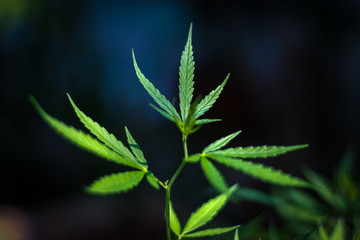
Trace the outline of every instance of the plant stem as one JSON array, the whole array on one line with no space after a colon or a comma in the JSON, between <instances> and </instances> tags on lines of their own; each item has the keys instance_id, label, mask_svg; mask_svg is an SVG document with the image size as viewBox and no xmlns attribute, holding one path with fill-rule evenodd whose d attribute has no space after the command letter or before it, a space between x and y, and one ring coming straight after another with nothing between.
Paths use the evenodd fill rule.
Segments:
<instances>
[{"instance_id":1,"label":"plant stem","mask_svg":"<svg viewBox=\"0 0 360 240\"><path fill-rule=\"evenodd\" d=\"M184 154L184 158L181 164L176 171L170 180L169 184L166 186L166 190L165 209L165 220L166 224L167 240L171 240L170 218L170 200L171 188L174 182L185 166L186 164L186 159L188 158L187 141L187 135L183 135L182 141L183 141Z\"/></svg>"}]
</instances>

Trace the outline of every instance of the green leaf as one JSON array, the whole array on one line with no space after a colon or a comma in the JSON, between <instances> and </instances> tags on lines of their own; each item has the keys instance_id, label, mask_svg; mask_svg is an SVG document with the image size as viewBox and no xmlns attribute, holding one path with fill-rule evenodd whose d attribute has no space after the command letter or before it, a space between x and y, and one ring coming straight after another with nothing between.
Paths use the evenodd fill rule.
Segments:
<instances>
[{"instance_id":1,"label":"green leaf","mask_svg":"<svg viewBox=\"0 0 360 240\"><path fill-rule=\"evenodd\" d=\"M97 122L94 121L80 110L76 105L72 99L69 94L67 94L70 101L77 115L86 128L88 128L98 139L104 143L109 147L122 156L130 161L134 162L135 165L139 165L136 160L134 156L129 150L128 148L124 146L122 142L116 139L114 135L109 133L105 128L100 126ZM143 165L145 166L137 169L142 169L146 170L147 169L147 165Z\"/></svg>"},{"instance_id":2,"label":"green leaf","mask_svg":"<svg viewBox=\"0 0 360 240\"><path fill-rule=\"evenodd\" d=\"M341 219L340 218L337 222L337 223L329 239L330 240L344 240L345 238L345 231L344 227L345 229L344 221Z\"/></svg>"},{"instance_id":3,"label":"green leaf","mask_svg":"<svg viewBox=\"0 0 360 240\"><path fill-rule=\"evenodd\" d=\"M203 115L205 112L209 110L216 101L223 89L230 75L231 74L228 74L222 84L218 86L215 90L212 91L206 96L204 98L196 107L194 114L194 119L196 119Z\"/></svg>"},{"instance_id":4,"label":"green leaf","mask_svg":"<svg viewBox=\"0 0 360 240\"><path fill-rule=\"evenodd\" d=\"M352 240L360 240L360 231L358 231L352 238Z\"/></svg>"},{"instance_id":5,"label":"green leaf","mask_svg":"<svg viewBox=\"0 0 360 240\"><path fill-rule=\"evenodd\" d=\"M176 122L173 117L168 114L168 113L161 109L150 103L151 108L152 107L167 119L175 123L176 123Z\"/></svg>"},{"instance_id":6,"label":"green leaf","mask_svg":"<svg viewBox=\"0 0 360 240\"><path fill-rule=\"evenodd\" d=\"M288 186L305 187L311 186L305 181L295 177L293 177L278 170L273 169L270 167L265 166L259 163L255 163L239 159L229 158L231 157L226 157L211 153L208 153L205 155L227 166L241 171L245 174L249 175L257 179L267 182L280 185Z\"/></svg>"},{"instance_id":7,"label":"green leaf","mask_svg":"<svg viewBox=\"0 0 360 240\"><path fill-rule=\"evenodd\" d=\"M335 193L330 182L325 178L319 174L309 169L304 169L304 173L309 182L313 184L313 187L316 191L322 198L323 199L336 209L346 209L346 204L340 196L336 194Z\"/></svg>"},{"instance_id":8,"label":"green leaf","mask_svg":"<svg viewBox=\"0 0 360 240\"><path fill-rule=\"evenodd\" d=\"M181 226L175 211L174 211L171 201L170 203L170 227L174 233L178 236L180 235L181 231Z\"/></svg>"},{"instance_id":9,"label":"green leaf","mask_svg":"<svg viewBox=\"0 0 360 240\"><path fill-rule=\"evenodd\" d=\"M203 154L197 153L199 154L194 154L189 156L189 157L184 160L188 162L192 162L194 163L199 161L202 155Z\"/></svg>"},{"instance_id":10,"label":"green leaf","mask_svg":"<svg viewBox=\"0 0 360 240\"><path fill-rule=\"evenodd\" d=\"M105 176L94 182L91 186L87 187L87 189L90 193L99 194L112 194L125 192L129 190L138 185L143 178L146 172L142 171L129 171L127 172L123 172L106 176Z\"/></svg>"},{"instance_id":11,"label":"green leaf","mask_svg":"<svg viewBox=\"0 0 360 240\"><path fill-rule=\"evenodd\" d=\"M228 188L228 186L224 178L217 168L207 159L205 158L201 158L201 165L204 173L207 179L214 188L221 192L223 192L227 190Z\"/></svg>"},{"instance_id":12,"label":"green leaf","mask_svg":"<svg viewBox=\"0 0 360 240\"><path fill-rule=\"evenodd\" d=\"M308 240L311 235L319 228L321 224L319 224L316 226L308 232L294 239L295 240Z\"/></svg>"},{"instance_id":13,"label":"green leaf","mask_svg":"<svg viewBox=\"0 0 360 240\"><path fill-rule=\"evenodd\" d=\"M252 188L250 188L240 187L234 194L235 196L248 201L256 202L268 205L272 205L273 203L273 199L271 196L260 191Z\"/></svg>"},{"instance_id":14,"label":"green leaf","mask_svg":"<svg viewBox=\"0 0 360 240\"><path fill-rule=\"evenodd\" d=\"M202 237L216 235L223 234L231 231L236 229L241 226L239 225L236 226L220 228L206 229L207 230L198 231L193 233L189 233L182 236L183 238L188 237Z\"/></svg>"},{"instance_id":15,"label":"green leaf","mask_svg":"<svg viewBox=\"0 0 360 240\"><path fill-rule=\"evenodd\" d=\"M269 240L279 240L278 231L278 230L274 222L272 221L269 226Z\"/></svg>"},{"instance_id":16,"label":"green leaf","mask_svg":"<svg viewBox=\"0 0 360 240\"><path fill-rule=\"evenodd\" d=\"M163 110L170 116L172 120L176 122L180 122L180 117L173 105L167 100L165 96L161 94L159 90L154 87L154 86L142 73L139 68L136 61L134 52L133 50L132 54L134 65L135 70L138 77L141 83L149 94L160 107Z\"/></svg>"},{"instance_id":17,"label":"green leaf","mask_svg":"<svg viewBox=\"0 0 360 240\"><path fill-rule=\"evenodd\" d=\"M193 213L192 213L185 226L180 236L182 236L204 225L215 217L218 213L225 205L230 195L236 188L236 186L233 186L233 187L229 189L230 190L226 192L221 194L205 203Z\"/></svg>"},{"instance_id":18,"label":"green leaf","mask_svg":"<svg viewBox=\"0 0 360 240\"><path fill-rule=\"evenodd\" d=\"M127 140L130 147L137 160L144 166L145 166L147 170L148 166L148 165L146 160L144 156L142 151L139 146L135 140L132 136L127 127L125 125L126 136L127 134Z\"/></svg>"},{"instance_id":19,"label":"green leaf","mask_svg":"<svg viewBox=\"0 0 360 240\"><path fill-rule=\"evenodd\" d=\"M160 187L156 179L156 178L152 172L148 171L147 173L146 171L146 176L148 181L150 185L154 187L155 189L159 190L160 188Z\"/></svg>"},{"instance_id":20,"label":"green leaf","mask_svg":"<svg viewBox=\"0 0 360 240\"><path fill-rule=\"evenodd\" d=\"M234 240L239 240L238 231L238 229L236 229L234 237Z\"/></svg>"},{"instance_id":21,"label":"green leaf","mask_svg":"<svg viewBox=\"0 0 360 240\"><path fill-rule=\"evenodd\" d=\"M223 120L220 119L197 119L199 120L195 120L195 125L201 125L209 123L218 122Z\"/></svg>"},{"instance_id":22,"label":"green leaf","mask_svg":"<svg viewBox=\"0 0 360 240\"><path fill-rule=\"evenodd\" d=\"M248 147L244 147L230 148L222 150L216 151L216 154L219 155L228 157L245 158L261 158L274 157L292 151L307 147L309 145L305 144L304 145L282 146L260 146L254 147L252 146Z\"/></svg>"},{"instance_id":23,"label":"green leaf","mask_svg":"<svg viewBox=\"0 0 360 240\"><path fill-rule=\"evenodd\" d=\"M319 237L320 235L321 240L329 240L328 236L322 224L319 228L318 233L319 231Z\"/></svg>"},{"instance_id":24,"label":"green leaf","mask_svg":"<svg viewBox=\"0 0 360 240\"><path fill-rule=\"evenodd\" d=\"M139 163L133 159L128 158L118 154L107 147L94 138L87 134L70 126L69 126L47 114L41 107L32 95L30 100L42 118L59 134L72 143L76 145L81 148L108 160L131 167L146 171L146 169Z\"/></svg>"},{"instance_id":25,"label":"green leaf","mask_svg":"<svg viewBox=\"0 0 360 240\"><path fill-rule=\"evenodd\" d=\"M187 42L184 50L182 53L179 70L179 89L180 111L182 120L184 123L187 118L191 104L194 88L193 89L194 83L193 79L194 77L194 72L195 66L191 42L192 34L192 23L190 26Z\"/></svg>"},{"instance_id":26,"label":"green leaf","mask_svg":"<svg viewBox=\"0 0 360 240\"><path fill-rule=\"evenodd\" d=\"M203 151L203 153L205 153L217 150L223 147L224 146L239 134L242 131L238 131L234 133L220 139L219 139L205 148Z\"/></svg>"}]
</instances>

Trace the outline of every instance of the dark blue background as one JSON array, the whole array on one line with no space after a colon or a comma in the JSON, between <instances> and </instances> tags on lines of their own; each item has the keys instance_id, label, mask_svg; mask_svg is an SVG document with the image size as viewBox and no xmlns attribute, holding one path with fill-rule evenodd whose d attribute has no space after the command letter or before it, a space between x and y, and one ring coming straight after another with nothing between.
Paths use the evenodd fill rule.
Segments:
<instances>
[{"instance_id":1,"label":"dark blue background","mask_svg":"<svg viewBox=\"0 0 360 240\"><path fill-rule=\"evenodd\" d=\"M222 122L205 126L189 140L189 151L194 154L216 139L241 129L242 133L230 146L308 144L310 148L275 159L263 160L267 164L301 177L301 169L307 165L329 177L349 144L358 149L360 130L360 66L360 2L355 0L337 1L223 1L134 1L62 0L1 0L0 5L0 128L1 136L0 187L0 228L11 229L27 239L165 239L163 216L164 193L152 190L145 182L127 194L107 197L90 196L83 192L83 187L100 176L127 169L98 158L73 146L54 133L40 118L27 99L32 93L48 113L68 124L82 128L67 99L66 92L70 93L79 108L125 142L124 125L128 127L143 150L152 171L162 180L170 178L180 162L182 154L180 133L172 124L164 119L147 104L152 101L137 79L132 65L131 48L135 51L140 69L168 99L178 98L178 69L181 53L185 44L189 26L193 21L193 43L195 62L195 95L205 95L221 83L227 73L231 71L231 77L218 101L206 116L210 118L222 118ZM182 221L201 203L212 195L198 165L189 165L174 185L173 198ZM257 204L245 203L241 205L230 205L218 221L228 225L243 224L264 210ZM228 176L228 182L266 190L270 187L241 174L221 168Z\"/></svg>"}]
</instances>

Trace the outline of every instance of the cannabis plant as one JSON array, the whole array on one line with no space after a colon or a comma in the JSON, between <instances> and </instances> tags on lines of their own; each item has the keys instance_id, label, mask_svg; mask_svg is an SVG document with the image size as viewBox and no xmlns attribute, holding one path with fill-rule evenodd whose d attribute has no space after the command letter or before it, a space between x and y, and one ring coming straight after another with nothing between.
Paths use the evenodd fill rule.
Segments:
<instances>
[{"instance_id":1,"label":"cannabis plant","mask_svg":"<svg viewBox=\"0 0 360 240\"><path fill-rule=\"evenodd\" d=\"M356 175L355 154L354 150L349 148L334 172L333 181L328 180L320 174L312 170L308 169L304 170L304 173L309 182L313 183L313 193L298 189L275 189L269 197L272 199L271 203L282 218L286 220L286 225L279 229L284 233L291 229L291 231L300 233L317 225L319 226L315 234L311 234L310 240L342 240L349 239L360 240L360 193L359 182L355 180Z\"/></svg>"},{"instance_id":2,"label":"cannabis plant","mask_svg":"<svg viewBox=\"0 0 360 240\"><path fill-rule=\"evenodd\" d=\"M181 57L179 71L179 112L175 107L145 76L141 71L136 61L134 51L132 53L133 62L136 74L144 88L153 99L157 105L150 105L163 116L175 124L182 134L182 142L184 154L182 157L178 156L179 166L175 173L168 180L162 181L151 171L147 161L139 145L126 126L125 131L129 147L127 147L112 134L80 110L68 93L70 102L80 120L91 133L91 135L67 125L46 113L32 96L31 101L43 119L59 134L77 146L107 160L133 169L128 171L111 174L103 177L86 187L89 193L101 195L123 193L135 187L145 178L151 186L157 189L163 188L165 192L165 219L167 240L172 239L175 235L177 239L211 236L236 230L240 225L218 228L198 230L213 219L225 205L233 193L237 191L237 185L229 186L226 182L221 172L217 169L216 164L221 164L239 171L254 178L270 183L286 186L297 187L310 187L308 182L255 162L245 160L250 159L272 157L305 147L308 145L280 146L268 146L223 148L240 133L240 130L217 140L205 147L202 152L189 155L187 141L189 136L197 131L202 125L220 121L220 119L201 118L213 105L218 98L229 78L229 73L220 85L199 101L193 101L194 81L194 72L195 66L192 47L192 25L190 25L187 41ZM199 164L206 178L212 186L218 190L219 194L206 202L191 214L183 228L171 203L171 188L184 168L187 164ZM236 233L233 239L238 239Z\"/></svg>"}]
</instances>

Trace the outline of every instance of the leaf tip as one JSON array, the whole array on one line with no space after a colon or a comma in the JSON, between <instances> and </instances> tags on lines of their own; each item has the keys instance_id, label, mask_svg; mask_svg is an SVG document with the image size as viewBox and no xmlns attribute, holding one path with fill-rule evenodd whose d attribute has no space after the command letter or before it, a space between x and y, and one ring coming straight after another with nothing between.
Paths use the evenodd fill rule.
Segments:
<instances>
[{"instance_id":1,"label":"leaf tip","mask_svg":"<svg viewBox=\"0 0 360 240\"><path fill-rule=\"evenodd\" d=\"M236 190L237 190L238 186L238 184L234 184L234 185L230 187L227 191L227 195L229 196L233 194L232 193Z\"/></svg>"},{"instance_id":2,"label":"leaf tip","mask_svg":"<svg viewBox=\"0 0 360 240\"><path fill-rule=\"evenodd\" d=\"M34 105L38 104L37 103L37 100L35 98L31 93L28 97L30 102Z\"/></svg>"}]
</instances>

